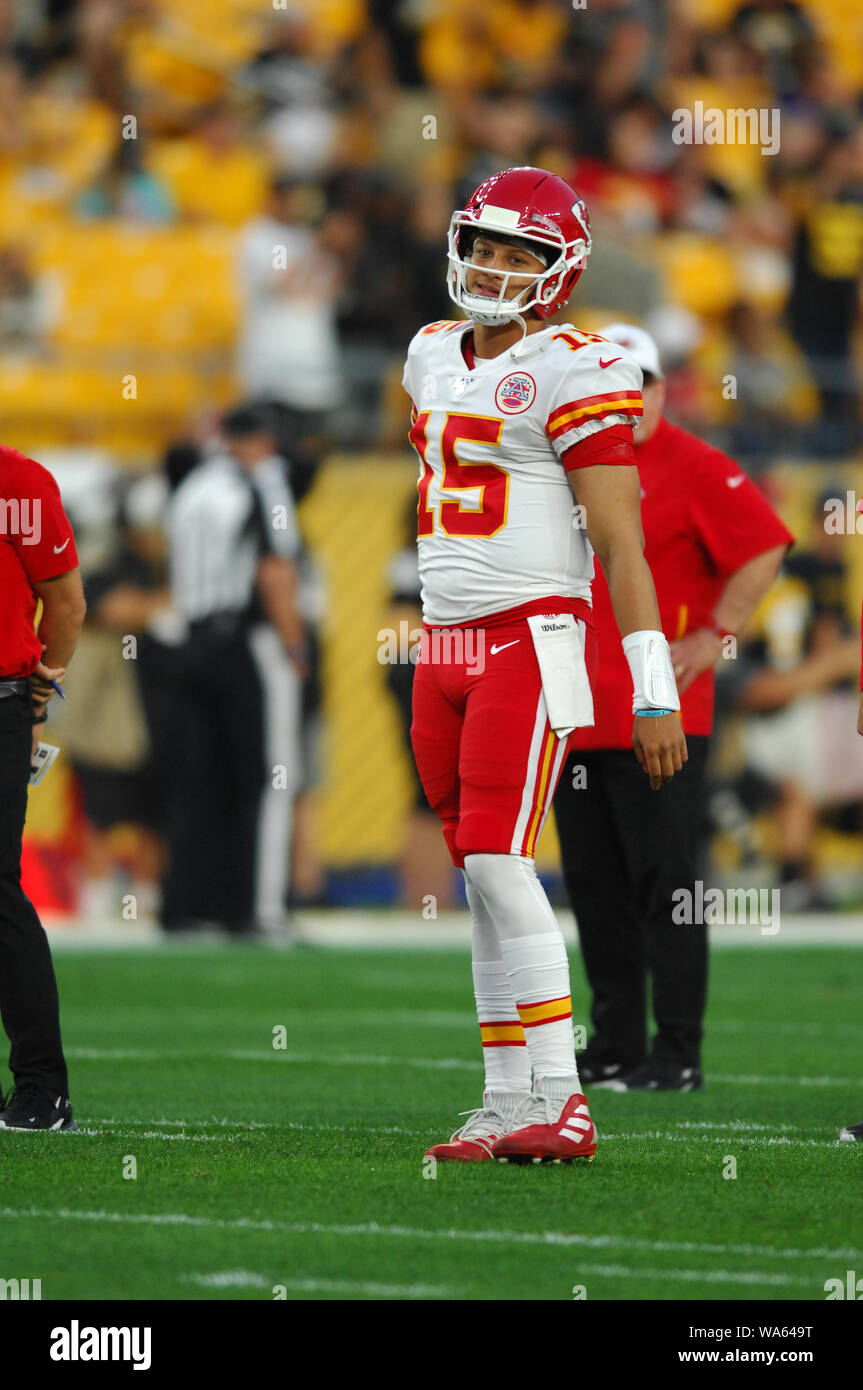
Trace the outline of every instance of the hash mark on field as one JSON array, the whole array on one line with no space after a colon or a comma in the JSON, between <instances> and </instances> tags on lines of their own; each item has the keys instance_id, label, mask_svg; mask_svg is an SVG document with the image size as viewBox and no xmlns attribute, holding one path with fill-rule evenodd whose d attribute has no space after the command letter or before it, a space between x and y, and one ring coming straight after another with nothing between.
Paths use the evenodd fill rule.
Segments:
<instances>
[{"instance_id":1,"label":"hash mark on field","mask_svg":"<svg viewBox=\"0 0 863 1390\"><path fill-rule=\"evenodd\" d=\"M739 1272L719 1270L667 1269L649 1269L616 1265L586 1265L579 1262L578 1274L589 1274L606 1277L668 1280L717 1283L782 1286L794 1284L812 1288L812 1280L798 1276L749 1271Z\"/></svg>"},{"instance_id":2,"label":"hash mark on field","mask_svg":"<svg viewBox=\"0 0 863 1390\"><path fill-rule=\"evenodd\" d=\"M661 1241L611 1234L590 1235L573 1233L454 1229L431 1229L379 1224L374 1222L352 1224L313 1222L287 1222L248 1218L223 1218L192 1216L185 1213L139 1213L3 1207L0 1211L1 1218L162 1226L304 1235L311 1234L458 1242L485 1244L507 1244L589 1249L616 1248L654 1252L754 1256L799 1260L816 1259L863 1260L863 1250L851 1248L784 1249L750 1244L724 1244L677 1241Z\"/></svg>"},{"instance_id":3,"label":"hash mark on field","mask_svg":"<svg viewBox=\"0 0 863 1390\"><path fill-rule=\"evenodd\" d=\"M727 1145L730 1141L728 1136L715 1137L703 1134L695 1135L680 1135L660 1130L651 1131L630 1131L617 1134L599 1131L599 1141L640 1140L648 1139L669 1142L686 1143L697 1142ZM838 1139L828 1140L808 1139L794 1139L783 1136L771 1137L757 1137L741 1134L741 1138L750 1146L773 1146L780 1145L788 1147L823 1147L834 1148L840 1145Z\"/></svg>"},{"instance_id":4,"label":"hash mark on field","mask_svg":"<svg viewBox=\"0 0 863 1390\"><path fill-rule=\"evenodd\" d=\"M280 1278L273 1280L245 1271L227 1271L222 1273L188 1275L183 1279L206 1288L230 1288L245 1287L273 1289L277 1285L298 1292L315 1292L345 1294L365 1294L377 1298L414 1299L437 1298L449 1299L454 1296L452 1291L442 1286L419 1284L403 1285L374 1282L307 1278L284 1279Z\"/></svg>"},{"instance_id":5,"label":"hash mark on field","mask_svg":"<svg viewBox=\"0 0 863 1390\"><path fill-rule=\"evenodd\" d=\"M112 1131L80 1126L80 1132L91 1137L96 1137L103 1135L116 1138L155 1139L164 1141L183 1142L233 1142L238 1136L233 1134L219 1135L210 1135L206 1134L194 1135L183 1133L168 1133L157 1130L129 1130L118 1128Z\"/></svg>"},{"instance_id":6,"label":"hash mark on field","mask_svg":"<svg viewBox=\"0 0 863 1390\"><path fill-rule=\"evenodd\" d=\"M107 1134L111 1137L154 1138L169 1140L206 1141L212 1142L231 1141L260 1130L349 1133L401 1134L411 1137L427 1138L426 1131L407 1129L402 1127L366 1125L359 1122L353 1125L322 1124L287 1121L281 1123L269 1122L249 1122L213 1119L201 1121L155 1120L140 1121L112 1119L93 1120L93 1125L110 1127L105 1129L82 1128L81 1132L91 1135ZM151 1127L177 1128L182 1130L208 1127L213 1125L222 1128L226 1133L213 1135L165 1134Z\"/></svg>"},{"instance_id":7,"label":"hash mark on field","mask_svg":"<svg viewBox=\"0 0 863 1390\"><path fill-rule=\"evenodd\" d=\"M469 1070L478 1073L481 1069L481 1062L458 1058L436 1058L394 1057L369 1054L321 1055L310 1053L266 1052L254 1050L232 1050L222 1055L232 1060L262 1062L295 1062L304 1064L319 1063L330 1065L379 1066L396 1067L400 1065L435 1070Z\"/></svg>"}]
</instances>

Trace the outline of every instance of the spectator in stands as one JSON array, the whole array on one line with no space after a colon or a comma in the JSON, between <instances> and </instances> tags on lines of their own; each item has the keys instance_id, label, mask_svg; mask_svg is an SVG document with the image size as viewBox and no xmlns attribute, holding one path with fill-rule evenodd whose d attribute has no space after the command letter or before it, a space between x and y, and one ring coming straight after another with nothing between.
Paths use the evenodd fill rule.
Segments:
<instances>
[{"instance_id":1,"label":"spectator in stands","mask_svg":"<svg viewBox=\"0 0 863 1390\"><path fill-rule=\"evenodd\" d=\"M310 15L299 8L290 8L273 17L267 44L240 72L240 81L260 97L263 106L261 131L277 169L310 179L319 178L329 171L335 156L339 131L338 115L327 66L314 52L314 34Z\"/></svg>"},{"instance_id":2,"label":"spectator in stands","mask_svg":"<svg viewBox=\"0 0 863 1390\"><path fill-rule=\"evenodd\" d=\"M181 138L160 140L154 146L150 163L153 174L165 183L182 217L187 220L219 222L238 227L256 215L266 198L268 162L256 145L244 136L237 116L226 103L212 105L199 114L192 134Z\"/></svg>"},{"instance_id":3,"label":"spectator in stands","mask_svg":"<svg viewBox=\"0 0 863 1390\"><path fill-rule=\"evenodd\" d=\"M46 331L56 317L57 307L53 284L49 277L36 275L31 270L25 252L18 246L0 247L0 351L20 352L37 350L42 345Z\"/></svg>"},{"instance_id":4,"label":"spectator in stands","mask_svg":"<svg viewBox=\"0 0 863 1390\"><path fill-rule=\"evenodd\" d=\"M786 451L791 447L799 414L798 404L807 384L801 363L796 359L793 348L765 310L750 302L742 300L735 303L729 312L730 354L725 365L733 380L735 393L730 429L731 451L743 460L759 460Z\"/></svg>"},{"instance_id":5,"label":"spectator in stands","mask_svg":"<svg viewBox=\"0 0 863 1390\"><path fill-rule=\"evenodd\" d=\"M238 357L238 373L247 397L274 400L295 414L300 438L324 429L342 397L340 353L335 321L337 305L344 278L337 227L324 219L321 191L314 186L283 175L273 181L265 213L247 224L240 238L238 272L243 305Z\"/></svg>"},{"instance_id":6,"label":"spectator in stands","mask_svg":"<svg viewBox=\"0 0 863 1390\"><path fill-rule=\"evenodd\" d=\"M84 220L110 218L136 223L165 224L175 221L176 209L166 186L143 163L141 143L139 139L126 139L121 137L103 172L78 198L75 211Z\"/></svg>"},{"instance_id":7,"label":"spectator in stands","mask_svg":"<svg viewBox=\"0 0 863 1390\"><path fill-rule=\"evenodd\" d=\"M829 529L830 510L824 507L833 495L844 502L844 489L836 487L817 499L814 538L811 548L789 556L786 576L764 616L764 639L749 646L736 674L740 706L748 713L744 733L746 767L772 784L772 814L776 832L783 906L792 911L829 906L829 899L819 890L813 863L816 830L825 812L848 808L859 830L863 805L863 744L849 741L847 729L854 726L858 698L859 642L847 613L846 536Z\"/></svg>"},{"instance_id":8,"label":"spectator in stands","mask_svg":"<svg viewBox=\"0 0 863 1390\"><path fill-rule=\"evenodd\" d=\"M788 308L791 331L806 357L820 397L820 415L811 440L812 451L838 457L855 449L861 438L858 401L859 382L853 352L853 333L858 322L860 281L863 270L863 123L858 123L849 135L834 142L823 162L798 225L793 256L793 285Z\"/></svg>"},{"instance_id":9,"label":"spectator in stands","mask_svg":"<svg viewBox=\"0 0 863 1390\"><path fill-rule=\"evenodd\" d=\"M410 295L413 238L410 233L407 194L381 175L351 171L334 182L333 197L344 226L345 239L352 235L354 242L347 281L339 306L338 321L346 380L347 407L339 430L347 438L365 445L377 439L383 388L388 375L403 358L404 347L417 327Z\"/></svg>"}]
</instances>

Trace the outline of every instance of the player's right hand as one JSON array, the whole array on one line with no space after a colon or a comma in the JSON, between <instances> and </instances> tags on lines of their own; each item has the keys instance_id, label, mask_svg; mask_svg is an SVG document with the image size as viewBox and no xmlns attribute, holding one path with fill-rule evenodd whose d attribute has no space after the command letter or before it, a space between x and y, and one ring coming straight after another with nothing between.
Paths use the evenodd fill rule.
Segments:
<instances>
[{"instance_id":1,"label":"player's right hand","mask_svg":"<svg viewBox=\"0 0 863 1390\"><path fill-rule=\"evenodd\" d=\"M675 712L657 717L645 717L635 716L632 739L634 751L644 771L650 778L651 789L657 790L681 770L688 757L686 741L679 715Z\"/></svg>"}]
</instances>

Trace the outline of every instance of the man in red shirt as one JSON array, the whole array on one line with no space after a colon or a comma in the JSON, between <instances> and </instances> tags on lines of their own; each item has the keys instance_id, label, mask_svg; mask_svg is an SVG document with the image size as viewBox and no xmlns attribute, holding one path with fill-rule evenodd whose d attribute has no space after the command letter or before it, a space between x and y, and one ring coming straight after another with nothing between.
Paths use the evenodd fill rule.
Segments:
<instances>
[{"instance_id":1,"label":"man in red shirt","mask_svg":"<svg viewBox=\"0 0 863 1390\"><path fill-rule=\"evenodd\" d=\"M585 970L592 990L593 1034L578 1064L583 1081L617 1089L688 1090L702 1087L700 1048L708 969L707 929L703 923L679 924L673 920L674 890L694 889L704 811L704 775L712 726L716 661L736 656L735 639L772 583L792 536L735 461L663 419L664 383L655 342L642 329L616 323L600 334L625 347L643 370L644 417L634 435L641 488L645 554L654 579L663 629L670 643L689 757L683 771L656 796L646 794L630 752L631 713L625 662L605 580L598 562L593 587L593 619L599 647L599 672L594 691L595 726L579 730L577 750L567 761L554 801L566 888L577 919ZM647 976L650 972L657 1034L647 1051Z\"/></svg>"},{"instance_id":2,"label":"man in red shirt","mask_svg":"<svg viewBox=\"0 0 863 1390\"><path fill-rule=\"evenodd\" d=\"M0 1015L11 1042L10 1067L16 1086L10 1099L0 1098L0 1130L75 1130L60 1032L58 995L47 938L35 910L21 887L21 851L32 757L54 688L52 681L60 682L74 650L86 610L74 537L54 478L39 464L12 449L0 446ZM34 630L38 600L43 607L39 631Z\"/></svg>"}]
</instances>

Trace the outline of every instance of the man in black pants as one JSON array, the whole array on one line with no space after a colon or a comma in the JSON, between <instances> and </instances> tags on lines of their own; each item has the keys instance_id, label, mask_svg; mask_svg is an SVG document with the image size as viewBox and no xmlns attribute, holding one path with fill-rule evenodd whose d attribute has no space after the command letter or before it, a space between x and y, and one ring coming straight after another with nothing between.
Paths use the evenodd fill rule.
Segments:
<instances>
[{"instance_id":1,"label":"man in black pants","mask_svg":"<svg viewBox=\"0 0 863 1390\"><path fill-rule=\"evenodd\" d=\"M625 347L643 369L644 416L634 435L641 487L645 554L652 572L664 631L670 642L689 757L681 773L655 794L632 754L628 675L606 583L598 563L592 591L600 670L594 686L595 726L580 730L578 747L563 770L554 801L566 887L577 921L582 954L593 997L591 1016L594 1032L578 1061L582 1082L621 1090L693 1090L702 1086L700 1049L708 976L707 929L695 920L681 924L675 889L695 893L704 810L704 777L713 716L714 664L736 655L736 637L774 580L786 547L793 539L751 481L730 458L663 420L664 386L656 345L645 331L622 323L602 330L602 336ZM647 976L649 972L657 1034L647 1053Z\"/></svg>"},{"instance_id":2,"label":"man in black pants","mask_svg":"<svg viewBox=\"0 0 863 1390\"><path fill-rule=\"evenodd\" d=\"M11 1043L10 1064L16 1088L7 1102L0 1095L0 1130L75 1130L60 1032L58 995L47 938L34 908L21 887L21 854L31 761L54 689L50 681L61 681L77 642L85 608L74 538L53 477L37 463L11 449L0 446L0 1016ZM44 605L38 635L34 626L38 599Z\"/></svg>"},{"instance_id":3,"label":"man in black pants","mask_svg":"<svg viewBox=\"0 0 863 1390\"><path fill-rule=\"evenodd\" d=\"M290 843L294 800L300 785L300 694L305 669L304 634L298 603L298 560L301 543L284 459L279 455L275 418L266 407L250 405L233 410L222 420L223 449L191 471L173 495L168 522L173 605L186 621L189 635L175 653L176 779L170 792L167 831L169 862L163 886L161 923L167 932L192 932L211 927L235 937L285 933Z\"/></svg>"}]
</instances>

